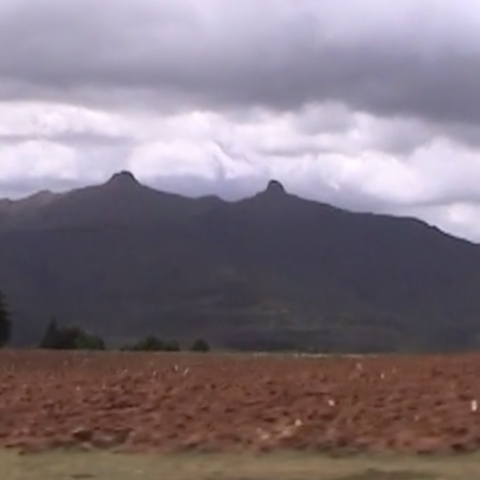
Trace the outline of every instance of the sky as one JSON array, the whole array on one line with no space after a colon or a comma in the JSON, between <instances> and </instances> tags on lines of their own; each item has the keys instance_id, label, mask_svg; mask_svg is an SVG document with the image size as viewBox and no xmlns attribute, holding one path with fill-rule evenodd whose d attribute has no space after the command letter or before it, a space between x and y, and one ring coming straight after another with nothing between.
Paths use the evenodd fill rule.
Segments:
<instances>
[{"instance_id":1,"label":"sky","mask_svg":"<svg viewBox=\"0 0 480 480\"><path fill-rule=\"evenodd\" d=\"M292 193L353 210L416 216L457 236L480 242L480 11L472 1L405 0L394 2L379 0L248 0L241 2L221 0L1 0L0 5L0 197L19 198L44 189L60 191L105 181L116 171L131 170L140 181L155 188L190 195L217 194L228 199L240 198L264 189L269 179L276 178Z\"/></svg>"}]
</instances>

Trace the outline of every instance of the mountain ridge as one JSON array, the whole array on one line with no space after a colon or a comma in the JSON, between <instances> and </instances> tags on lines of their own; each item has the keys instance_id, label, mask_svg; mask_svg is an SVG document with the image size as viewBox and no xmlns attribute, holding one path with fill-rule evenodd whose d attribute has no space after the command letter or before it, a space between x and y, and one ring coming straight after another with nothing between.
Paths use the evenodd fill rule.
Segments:
<instances>
[{"instance_id":1,"label":"mountain ridge","mask_svg":"<svg viewBox=\"0 0 480 480\"><path fill-rule=\"evenodd\" d=\"M214 194L209 194L198 197L191 197L178 193L163 191L141 183L131 171L123 170L112 174L105 182L79 187L65 192L57 193L46 190L41 190L18 199L0 198L0 230L2 226L2 215L9 208L13 209L19 206L27 205L31 207L43 207L45 203L51 203L51 201L60 200L66 197L78 195L85 192L104 192L111 189L122 195L141 191L159 194L167 198L172 198L218 204L239 204L260 198L268 198L275 201L288 198L302 201L311 205L321 206L325 209L355 215L369 215L379 218L397 219L409 221L418 222L443 234L453 238L457 238L463 241L474 244L476 243L444 231L438 227L416 217L410 216L395 216L383 213L367 212L358 212L315 200L302 197L287 191L280 181L272 179L267 182L265 189L254 194L237 200L226 200ZM34 202L43 198L44 202Z\"/></svg>"},{"instance_id":2,"label":"mountain ridge","mask_svg":"<svg viewBox=\"0 0 480 480\"><path fill-rule=\"evenodd\" d=\"M264 190L251 197L229 202L214 196L191 198L143 186L130 172L119 172L103 183L60 194L45 193L14 202L0 204L0 285L9 297L17 320L16 341L25 344L35 342L51 316L95 330L114 342L150 333L188 340L200 335L207 337L217 346L242 348L279 347L353 351L419 349L472 348L480 331L480 246L455 237L414 218L352 212L290 194L279 181L271 180Z\"/></svg>"}]
</instances>

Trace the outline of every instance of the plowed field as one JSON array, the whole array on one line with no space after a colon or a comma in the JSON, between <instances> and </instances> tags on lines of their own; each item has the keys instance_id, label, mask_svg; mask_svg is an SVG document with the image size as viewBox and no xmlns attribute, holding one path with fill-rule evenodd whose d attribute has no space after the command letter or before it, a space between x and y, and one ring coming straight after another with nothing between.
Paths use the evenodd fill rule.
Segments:
<instances>
[{"instance_id":1,"label":"plowed field","mask_svg":"<svg viewBox=\"0 0 480 480\"><path fill-rule=\"evenodd\" d=\"M107 448L137 451L159 450L250 451L285 449L318 449L335 452L392 451L419 453L471 452L480 449L480 355L352 358L296 358L292 356L249 356L170 354L102 353L97 354L24 351L2 351L0 355L0 445L30 451L62 447Z\"/></svg>"}]
</instances>

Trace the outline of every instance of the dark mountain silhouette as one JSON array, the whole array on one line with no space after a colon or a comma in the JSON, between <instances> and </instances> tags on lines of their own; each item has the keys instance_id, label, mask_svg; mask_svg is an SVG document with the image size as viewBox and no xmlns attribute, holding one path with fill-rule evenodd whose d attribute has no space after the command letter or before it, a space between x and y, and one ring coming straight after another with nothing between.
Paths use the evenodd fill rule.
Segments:
<instances>
[{"instance_id":1,"label":"dark mountain silhouette","mask_svg":"<svg viewBox=\"0 0 480 480\"><path fill-rule=\"evenodd\" d=\"M331 351L458 349L476 347L480 324L480 246L450 236L418 220L349 212L292 195L277 181L271 181L265 190L250 198L230 203L213 196L195 199L157 191L140 184L129 172L118 173L105 183L60 194L43 192L20 201L0 201L0 284L7 295L16 318L15 333L17 343L37 342L52 314L64 322L90 328L116 343L147 334L175 337L186 342L199 336L208 338L214 345L244 348L314 348Z\"/></svg>"}]
</instances>

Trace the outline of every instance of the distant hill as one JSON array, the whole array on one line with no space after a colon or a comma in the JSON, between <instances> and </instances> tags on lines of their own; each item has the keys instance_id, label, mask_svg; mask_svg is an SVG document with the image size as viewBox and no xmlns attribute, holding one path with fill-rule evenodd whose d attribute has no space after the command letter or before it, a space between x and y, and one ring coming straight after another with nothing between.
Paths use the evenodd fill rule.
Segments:
<instances>
[{"instance_id":1,"label":"distant hill","mask_svg":"<svg viewBox=\"0 0 480 480\"><path fill-rule=\"evenodd\" d=\"M0 286L6 291L15 315L16 341L23 344L36 343L52 314L65 323L74 323L93 330L116 343L150 333L186 341L201 335L216 345L240 348L303 348L336 351L450 350L476 347L480 339L480 246L450 236L416 219L350 212L288 194L280 183L272 180L264 191L238 202L226 202L214 196L196 199L160 192L140 184L129 172L119 172L104 184L58 194L43 192L19 201L0 200Z\"/></svg>"}]
</instances>

